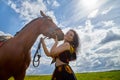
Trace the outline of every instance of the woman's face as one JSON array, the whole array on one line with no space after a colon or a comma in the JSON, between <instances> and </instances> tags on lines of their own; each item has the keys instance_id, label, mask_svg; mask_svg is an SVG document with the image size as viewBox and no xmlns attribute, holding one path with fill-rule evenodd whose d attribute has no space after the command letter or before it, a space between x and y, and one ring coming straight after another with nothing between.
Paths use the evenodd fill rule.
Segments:
<instances>
[{"instance_id":1,"label":"woman's face","mask_svg":"<svg viewBox=\"0 0 120 80\"><path fill-rule=\"evenodd\" d=\"M73 31L68 31L64 36L64 40L69 42L73 41L74 33Z\"/></svg>"}]
</instances>

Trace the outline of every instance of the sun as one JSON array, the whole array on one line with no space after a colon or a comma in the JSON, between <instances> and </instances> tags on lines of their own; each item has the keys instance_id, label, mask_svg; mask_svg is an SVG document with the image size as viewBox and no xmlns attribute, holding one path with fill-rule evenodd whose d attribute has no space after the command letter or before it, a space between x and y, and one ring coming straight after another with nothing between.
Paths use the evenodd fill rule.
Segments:
<instances>
[{"instance_id":1,"label":"sun","mask_svg":"<svg viewBox=\"0 0 120 80\"><path fill-rule=\"evenodd\" d=\"M98 0L81 0L80 4L81 2L81 5L85 8L83 9L92 10L98 7Z\"/></svg>"}]
</instances>

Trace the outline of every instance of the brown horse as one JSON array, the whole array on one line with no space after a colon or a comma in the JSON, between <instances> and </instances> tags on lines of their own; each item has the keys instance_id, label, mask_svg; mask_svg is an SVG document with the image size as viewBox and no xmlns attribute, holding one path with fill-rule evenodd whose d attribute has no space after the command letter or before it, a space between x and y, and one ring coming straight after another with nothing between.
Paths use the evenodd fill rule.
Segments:
<instances>
[{"instance_id":1,"label":"brown horse","mask_svg":"<svg viewBox=\"0 0 120 80\"><path fill-rule=\"evenodd\" d=\"M45 36L49 37L50 38L54 38L53 34L56 34L58 36L58 40L62 40L64 35L61 29L56 26L56 25L49 16L46 16L41 10L41 13L42 17L37 18L33 20L29 23L15 36L4 43L5 44L0 47L0 80L7 80L11 77L14 77L15 80L24 80L25 74L26 74L26 70L29 66L31 60L30 51L31 48L39 35L42 34Z\"/></svg>"}]
</instances>

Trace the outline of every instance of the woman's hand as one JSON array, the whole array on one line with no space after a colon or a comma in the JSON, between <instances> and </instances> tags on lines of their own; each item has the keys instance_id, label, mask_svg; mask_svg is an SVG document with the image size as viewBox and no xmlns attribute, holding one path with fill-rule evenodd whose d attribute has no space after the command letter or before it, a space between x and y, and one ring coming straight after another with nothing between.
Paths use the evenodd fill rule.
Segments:
<instances>
[{"instance_id":1,"label":"woman's hand","mask_svg":"<svg viewBox=\"0 0 120 80\"><path fill-rule=\"evenodd\" d=\"M55 36L55 40L54 38L55 44L58 44L58 38L56 34Z\"/></svg>"},{"instance_id":2,"label":"woman's hand","mask_svg":"<svg viewBox=\"0 0 120 80\"><path fill-rule=\"evenodd\" d=\"M44 42L44 38L41 37L41 43L43 43Z\"/></svg>"},{"instance_id":3,"label":"woman's hand","mask_svg":"<svg viewBox=\"0 0 120 80\"><path fill-rule=\"evenodd\" d=\"M45 44L45 41L44 41L46 37L44 39L42 36L40 40L42 44Z\"/></svg>"},{"instance_id":4,"label":"woman's hand","mask_svg":"<svg viewBox=\"0 0 120 80\"><path fill-rule=\"evenodd\" d=\"M48 50L46 45L44 41L45 38L41 38L41 40L42 46L46 55L46 56L50 57L50 53L49 50Z\"/></svg>"}]
</instances>

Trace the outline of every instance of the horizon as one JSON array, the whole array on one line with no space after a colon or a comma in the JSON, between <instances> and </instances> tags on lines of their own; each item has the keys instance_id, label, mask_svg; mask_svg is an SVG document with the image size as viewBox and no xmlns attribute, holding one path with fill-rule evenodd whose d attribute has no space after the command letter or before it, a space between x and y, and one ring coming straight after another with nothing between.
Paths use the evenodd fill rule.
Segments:
<instances>
[{"instance_id":1,"label":"horizon","mask_svg":"<svg viewBox=\"0 0 120 80\"><path fill-rule=\"evenodd\" d=\"M70 65L75 73L81 72L98 71L116 70L120 70L120 22L120 14L119 16L120 10L120 4L119 6L120 1L118 0L113 0L115 1L109 0L100 1L98 0L93 0L89 1L85 0L62 0L64 1L56 0L39 0L35 1L31 0L26 1L22 0L15 0L17 1L11 0L1 0L0 3L0 35L8 35L13 36L20 30L28 23L32 20L36 18L41 16L39 12L40 12L41 9L46 15L50 16L53 20L62 30L65 34L69 29L74 29L78 34L80 38L81 46L81 47L78 52L77 59L78 60L70 62ZM50 63L52 59L45 56L43 49L42 52L41 62L40 64L36 69L32 64L32 60L31 62L29 67L27 70L26 75L47 74L52 74L53 71L55 66L54 65L50 65ZM37 47L38 41L39 43L39 38L44 35L40 35L34 44L31 49L31 61L33 58L33 56ZM45 39L48 48L50 49L52 44L54 43L53 39Z\"/></svg>"}]
</instances>

